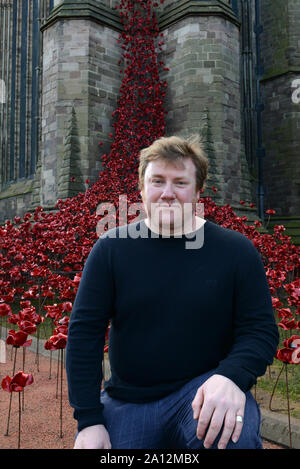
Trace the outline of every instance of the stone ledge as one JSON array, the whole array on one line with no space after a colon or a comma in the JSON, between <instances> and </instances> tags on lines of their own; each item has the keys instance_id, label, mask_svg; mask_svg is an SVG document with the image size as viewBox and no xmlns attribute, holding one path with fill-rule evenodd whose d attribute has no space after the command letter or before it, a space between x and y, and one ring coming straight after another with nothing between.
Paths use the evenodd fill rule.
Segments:
<instances>
[{"instance_id":1,"label":"stone ledge","mask_svg":"<svg viewBox=\"0 0 300 469\"><path fill-rule=\"evenodd\" d=\"M32 178L31 180L27 180L19 181L12 183L6 188L2 191L0 193L0 200L6 199L8 198L26 194L32 192L32 189L34 180Z\"/></svg>"},{"instance_id":2,"label":"stone ledge","mask_svg":"<svg viewBox=\"0 0 300 469\"><path fill-rule=\"evenodd\" d=\"M282 69L275 72L271 72L264 75L260 80L260 82L265 82L269 80L275 79L282 76L289 74L300 74L300 67L289 67Z\"/></svg>"},{"instance_id":3,"label":"stone ledge","mask_svg":"<svg viewBox=\"0 0 300 469\"><path fill-rule=\"evenodd\" d=\"M171 5L167 6L163 12L157 14L157 19L159 28L164 29L188 16L220 16L236 25L238 27L240 27L240 21L238 20L231 7L222 1L218 0L207 0L199 2L198 0L178 0ZM69 19L80 19L87 18L121 32L123 29L120 16L117 11L93 0L89 0L80 2L68 1L66 0L53 9L45 24L41 28L41 32L60 19L68 18Z\"/></svg>"},{"instance_id":4,"label":"stone ledge","mask_svg":"<svg viewBox=\"0 0 300 469\"><path fill-rule=\"evenodd\" d=\"M290 447L290 439L288 421L288 416L260 408L261 412L261 436L266 439L270 441ZM292 417L290 418L291 426L291 431L292 449L300 449L300 420Z\"/></svg>"},{"instance_id":5,"label":"stone ledge","mask_svg":"<svg viewBox=\"0 0 300 469\"><path fill-rule=\"evenodd\" d=\"M123 28L120 19L120 15L114 10L94 0L90 0L79 2L66 0L53 9L47 20L41 28L42 32L58 20L63 19L89 19L115 30L121 32Z\"/></svg>"},{"instance_id":6,"label":"stone ledge","mask_svg":"<svg viewBox=\"0 0 300 469\"><path fill-rule=\"evenodd\" d=\"M160 29L164 29L188 16L219 16L231 22L240 28L240 23L230 6L219 0L207 0L199 2L198 0L179 0L166 7L164 11L158 15L158 24Z\"/></svg>"}]
</instances>

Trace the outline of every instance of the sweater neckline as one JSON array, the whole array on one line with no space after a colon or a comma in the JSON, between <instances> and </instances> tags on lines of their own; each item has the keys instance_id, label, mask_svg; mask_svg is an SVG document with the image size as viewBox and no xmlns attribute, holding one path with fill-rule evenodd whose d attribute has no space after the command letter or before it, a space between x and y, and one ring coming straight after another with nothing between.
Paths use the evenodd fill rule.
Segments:
<instances>
[{"instance_id":1,"label":"sweater neckline","mask_svg":"<svg viewBox=\"0 0 300 469\"><path fill-rule=\"evenodd\" d=\"M181 241L179 240L187 241L192 240L197 234L199 232L203 229L204 229L204 236L212 223L213 224L212 222L206 219L204 224L201 227L194 231L187 234L178 235L172 236L168 236L160 234L157 233L153 231L146 225L145 220L146 219L142 219L139 223L140 225L140 229L145 230L146 230L147 234L149 238L167 240L172 241Z\"/></svg>"}]
</instances>

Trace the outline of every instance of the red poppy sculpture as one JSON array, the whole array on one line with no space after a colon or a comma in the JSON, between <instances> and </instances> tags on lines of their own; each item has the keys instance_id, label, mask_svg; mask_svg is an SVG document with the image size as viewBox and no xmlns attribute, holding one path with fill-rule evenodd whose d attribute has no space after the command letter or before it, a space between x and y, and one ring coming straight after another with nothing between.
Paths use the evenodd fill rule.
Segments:
<instances>
[{"instance_id":1,"label":"red poppy sculpture","mask_svg":"<svg viewBox=\"0 0 300 469\"><path fill-rule=\"evenodd\" d=\"M8 376L4 377L1 383L2 389L8 392L19 392L23 391L25 387L33 383L33 375L31 374L27 374L22 371L18 371L12 378Z\"/></svg>"},{"instance_id":2,"label":"red poppy sculpture","mask_svg":"<svg viewBox=\"0 0 300 469\"><path fill-rule=\"evenodd\" d=\"M59 333L52 336L45 342L44 348L47 350L56 350L63 349L66 347L67 339L67 335L60 332Z\"/></svg>"},{"instance_id":3,"label":"red poppy sculpture","mask_svg":"<svg viewBox=\"0 0 300 469\"><path fill-rule=\"evenodd\" d=\"M32 343L32 339L27 340L28 334L25 332L21 330L16 332L16 331L12 329L10 330L9 330L6 342L8 345L12 345L17 348L21 347L21 346L25 347L29 347Z\"/></svg>"},{"instance_id":4,"label":"red poppy sculpture","mask_svg":"<svg viewBox=\"0 0 300 469\"><path fill-rule=\"evenodd\" d=\"M34 380L32 374L27 374L22 371L18 371L13 377L7 376L3 379L1 383L2 389L10 393L15 392L19 392L19 415L18 438L18 449L20 449L21 422L21 393L25 387L33 383ZM10 415L10 411L11 407L9 407L9 411L8 420L9 422Z\"/></svg>"},{"instance_id":5,"label":"red poppy sculpture","mask_svg":"<svg viewBox=\"0 0 300 469\"><path fill-rule=\"evenodd\" d=\"M51 351L56 350L60 350L60 361L58 358L57 379L56 398L58 394L58 389L59 367L60 362L60 385L61 383L60 390L60 437L63 438L62 427L62 396L63 390L62 392L63 382L63 351L66 346L67 342L67 335L61 332L59 332L49 338L45 343L44 348ZM60 326L65 330L68 324Z\"/></svg>"}]
</instances>

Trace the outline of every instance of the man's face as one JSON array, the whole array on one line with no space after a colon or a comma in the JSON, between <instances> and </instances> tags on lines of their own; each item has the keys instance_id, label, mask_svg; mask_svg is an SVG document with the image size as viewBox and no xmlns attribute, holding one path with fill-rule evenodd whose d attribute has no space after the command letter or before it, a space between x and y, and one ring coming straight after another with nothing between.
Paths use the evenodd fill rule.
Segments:
<instances>
[{"instance_id":1,"label":"man's face","mask_svg":"<svg viewBox=\"0 0 300 469\"><path fill-rule=\"evenodd\" d=\"M193 203L197 202L200 192L196 190L196 169L193 161L189 158L184 158L181 162L171 163L160 159L150 162L146 169L144 179L144 187L141 193L148 219L149 222L155 231L164 232L168 235L167 230L171 234L188 227L194 216L194 210Z\"/></svg>"}]
</instances>

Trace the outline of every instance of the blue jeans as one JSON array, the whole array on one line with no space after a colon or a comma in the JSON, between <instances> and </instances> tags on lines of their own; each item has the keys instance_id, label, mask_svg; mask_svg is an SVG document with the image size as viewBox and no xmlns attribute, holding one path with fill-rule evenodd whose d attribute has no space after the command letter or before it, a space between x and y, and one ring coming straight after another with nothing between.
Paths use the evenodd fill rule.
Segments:
<instances>
[{"instance_id":1,"label":"blue jeans","mask_svg":"<svg viewBox=\"0 0 300 469\"><path fill-rule=\"evenodd\" d=\"M199 387L214 373L211 371L193 379L176 391L156 401L140 404L127 402L111 398L105 390L101 389L101 400L104 405L103 411L106 424L106 428L109 433L112 449L204 449L203 440L199 440L196 435L198 420L194 420L191 404ZM260 433L260 427L261 417L258 405L249 390L246 394L246 401L243 427L238 443L228 442L227 449L263 449ZM218 441L222 433L222 428L211 449L216 449Z\"/></svg>"}]
</instances>

